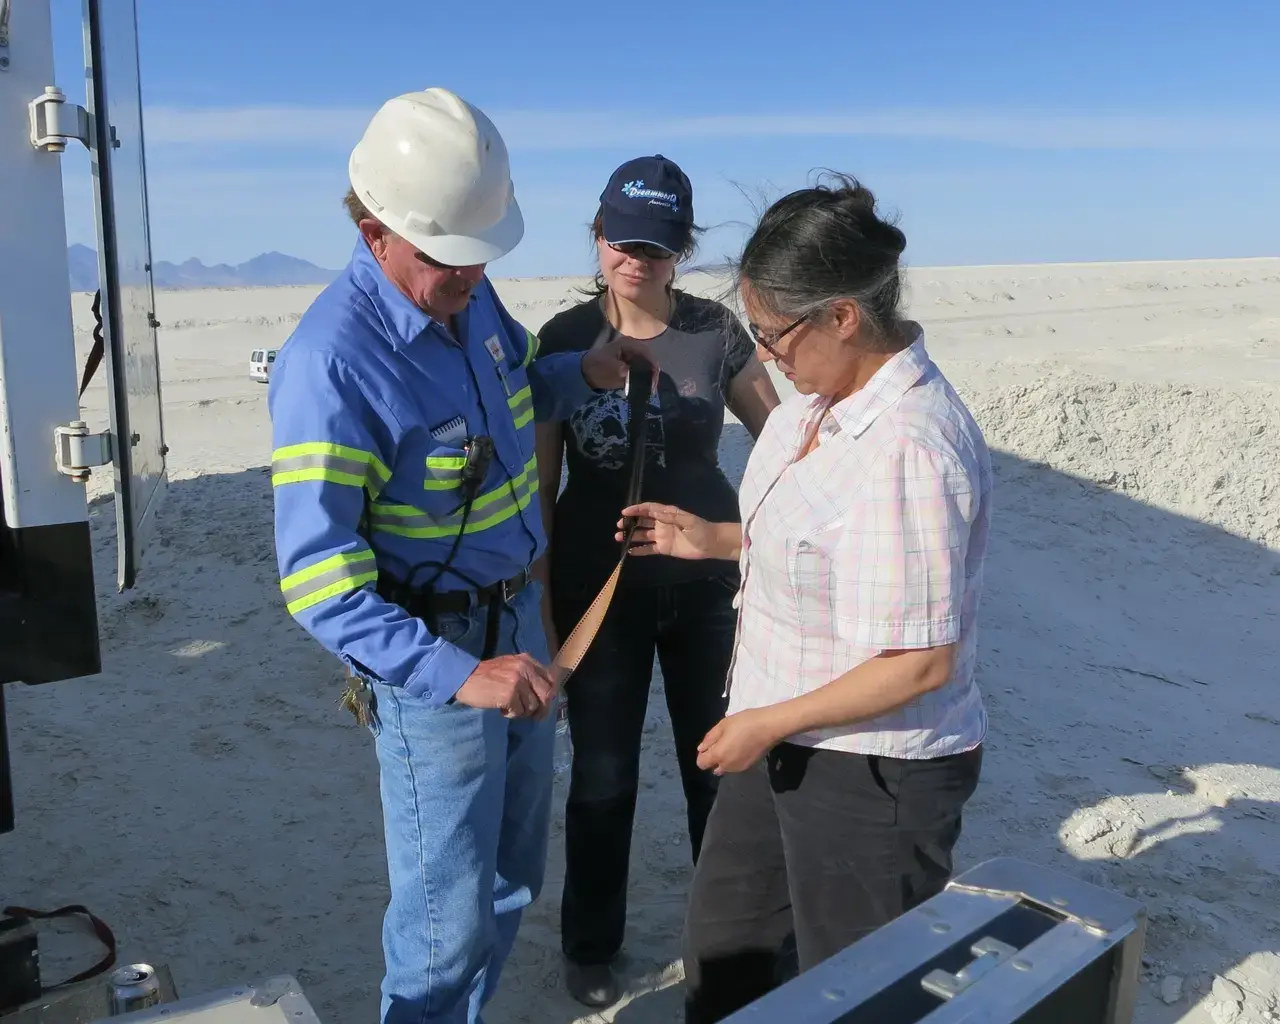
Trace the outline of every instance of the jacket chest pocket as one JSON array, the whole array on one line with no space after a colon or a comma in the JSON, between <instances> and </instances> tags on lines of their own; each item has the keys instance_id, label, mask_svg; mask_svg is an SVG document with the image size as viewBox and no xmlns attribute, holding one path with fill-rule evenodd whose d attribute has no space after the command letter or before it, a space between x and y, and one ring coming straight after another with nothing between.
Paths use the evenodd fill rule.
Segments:
<instances>
[{"instance_id":1,"label":"jacket chest pocket","mask_svg":"<svg viewBox=\"0 0 1280 1024\"><path fill-rule=\"evenodd\" d=\"M461 489L462 475L468 459L463 449L444 446L439 446L426 455L423 490L429 495L434 494L444 498L453 492L457 495L458 503L461 502Z\"/></svg>"},{"instance_id":2,"label":"jacket chest pocket","mask_svg":"<svg viewBox=\"0 0 1280 1024\"><path fill-rule=\"evenodd\" d=\"M372 525L375 530L399 536L427 540L452 539L465 530L468 535L497 525L517 514L532 501L537 489L536 461L530 458L521 470L512 477L495 457L473 501L466 503L461 475L467 459L463 450L438 445L422 458L423 473L421 487L411 504L378 500L372 504Z\"/></svg>"},{"instance_id":3,"label":"jacket chest pocket","mask_svg":"<svg viewBox=\"0 0 1280 1024\"><path fill-rule=\"evenodd\" d=\"M405 459L403 482L395 488L395 498L383 497L373 502L371 509L371 524L374 531L399 536L420 539L444 539L456 536L463 525L464 500L462 477L467 458L463 448L446 445L434 445Z\"/></svg>"}]
</instances>

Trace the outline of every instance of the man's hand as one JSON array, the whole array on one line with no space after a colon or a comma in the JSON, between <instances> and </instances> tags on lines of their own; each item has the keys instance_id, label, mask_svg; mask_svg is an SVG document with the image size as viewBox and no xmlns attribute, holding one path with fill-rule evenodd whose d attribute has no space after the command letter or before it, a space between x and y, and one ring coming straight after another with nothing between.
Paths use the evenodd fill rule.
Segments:
<instances>
[{"instance_id":1,"label":"man's hand","mask_svg":"<svg viewBox=\"0 0 1280 1024\"><path fill-rule=\"evenodd\" d=\"M620 338L590 350L582 358L582 373L589 386L596 390L603 391L621 388L625 384L629 366L633 362L652 365L655 386L658 378L658 367L648 343L626 338Z\"/></svg>"},{"instance_id":2,"label":"man's hand","mask_svg":"<svg viewBox=\"0 0 1280 1024\"><path fill-rule=\"evenodd\" d=\"M457 691L455 698L458 702L474 707L484 709L497 708L508 718L525 717L541 718L548 712L559 687L550 670L525 653L512 655L505 655L482 661Z\"/></svg>"},{"instance_id":3,"label":"man's hand","mask_svg":"<svg viewBox=\"0 0 1280 1024\"><path fill-rule=\"evenodd\" d=\"M768 708L746 710L725 717L710 730L698 747L697 765L718 775L728 772L741 772L754 765L786 737L779 734L778 723Z\"/></svg>"}]
</instances>

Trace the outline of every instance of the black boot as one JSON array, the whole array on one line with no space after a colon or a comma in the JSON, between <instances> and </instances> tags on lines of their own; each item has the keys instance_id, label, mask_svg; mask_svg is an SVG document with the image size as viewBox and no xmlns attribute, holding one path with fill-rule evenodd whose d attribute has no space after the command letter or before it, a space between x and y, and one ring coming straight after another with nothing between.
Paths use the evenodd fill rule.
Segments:
<instances>
[{"instance_id":1,"label":"black boot","mask_svg":"<svg viewBox=\"0 0 1280 1024\"><path fill-rule=\"evenodd\" d=\"M611 964L577 964L569 961L566 976L566 984L570 993L576 1001L591 1008L602 1008L617 1002L621 994L619 980Z\"/></svg>"}]
</instances>

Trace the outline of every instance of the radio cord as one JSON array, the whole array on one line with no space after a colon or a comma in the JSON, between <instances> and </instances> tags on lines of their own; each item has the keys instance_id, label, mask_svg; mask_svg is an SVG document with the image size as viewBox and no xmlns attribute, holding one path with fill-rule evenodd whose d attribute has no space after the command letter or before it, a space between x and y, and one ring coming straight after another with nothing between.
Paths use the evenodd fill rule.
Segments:
<instances>
[{"instance_id":1,"label":"radio cord","mask_svg":"<svg viewBox=\"0 0 1280 1024\"><path fill-rule=\"evenodd\" d=\"M414 582L418 573L425 569L434 567L436 572L421 589L428 592L446 571L451 573L478 591L481 586L459 570L451 568L458 552L476 499L487 475L493 456L492 444L489 438L478 437L467 441L467 458L462 470L460 486L464 499L459 528L444 561L427 560L414 565L409 571L403 584L404 589L411 594L415 591Z\"/></svg>"}]
</instances>

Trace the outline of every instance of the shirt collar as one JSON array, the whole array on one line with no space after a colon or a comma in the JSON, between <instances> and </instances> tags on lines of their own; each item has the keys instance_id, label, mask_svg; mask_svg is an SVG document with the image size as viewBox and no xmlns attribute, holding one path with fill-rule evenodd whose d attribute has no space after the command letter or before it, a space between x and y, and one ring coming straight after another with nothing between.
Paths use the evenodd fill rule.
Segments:
<instances>
[{"instance_id":1,"label":"shirt collar","mask_svg":"<svg viewBox=\"0 0 1280 1024\"><path fill-rule=\"evenodd\" d=\"M357 239L352 259L352 272L355 283L369 298L386 328L388 340L394 349L402 348L418 338L434 321L429 315L414 303L388 278L362 237Z\"/></svg>"},{"instance_id":2,"label":"shirt collar","mask_svg":"<svg viewBox=\"0 0 1280 1024\"><path fill-rule=\"evenodd\" d=\"M831 422L842 431L847 432L856 437L866 431L880 414L893 407L911 388L915 386L932 366L932 362L925 348L922 327L918 324L912 324L913 341L907 348L893 355L860 390L830 407L828 416L823 422ZM820 399L815 405L815 412L822 403Z\"/></svg>"}]
</instances>

